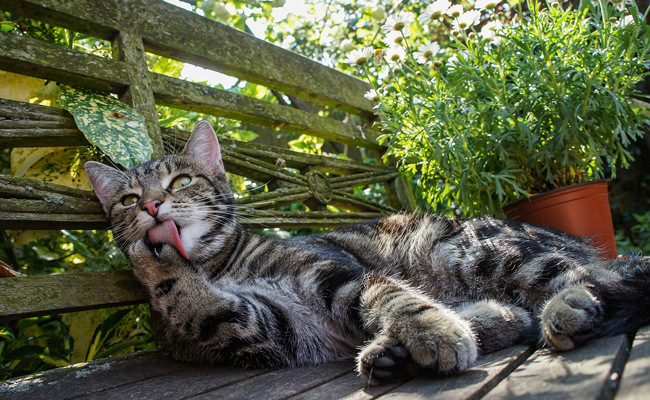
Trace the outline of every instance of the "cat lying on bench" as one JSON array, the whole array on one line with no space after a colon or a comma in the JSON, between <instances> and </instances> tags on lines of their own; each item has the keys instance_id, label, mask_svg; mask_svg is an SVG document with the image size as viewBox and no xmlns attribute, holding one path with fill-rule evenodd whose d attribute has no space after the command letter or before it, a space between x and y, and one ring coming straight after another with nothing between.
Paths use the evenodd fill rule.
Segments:
<instances>
[{"instance_id":1,"label":"cat lying on bench","mask_svg":"<svg viewBox=\"0 0 650 400\"><path fill-rule=\"evenodd\" d=\"M116 241L132 262L134 273L149 291L152 305L165 319L164 345L178 360L249 367L282 367L321 363L357 355L359 372L373 385L411 377L430 371L444 373L467 370L480 355L538 337L557 350L569 350L586 339L629 331L650 322L650 261L642 258L603 260L588 241L546 228L490 218L459 220L428 214L399 214L322 233L282 240L245 231L237 221L237 207L226 179L217 139L209 123L199 122L182 154L170 155L123 172L96 162L86 162L85 169L111 223Z\"/></svg>"}]
</instances>

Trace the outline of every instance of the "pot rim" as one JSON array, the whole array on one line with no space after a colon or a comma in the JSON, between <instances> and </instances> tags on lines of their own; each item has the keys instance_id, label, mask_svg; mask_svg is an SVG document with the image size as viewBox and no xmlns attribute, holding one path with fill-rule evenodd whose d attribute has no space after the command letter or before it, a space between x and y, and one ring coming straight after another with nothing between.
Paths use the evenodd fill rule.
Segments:
<instances>
[{"instance_id":1,"label":"pot rim","mask_svg":"<svg viewBox=\"0 0 650 400\"><path fill-rule=\"evenodd\" d=\"M604 183L608 185L611 181L611 179L606 178L602 179L578 183L553 189L548 191L536 194L527 198L520 199L501 208L504 213L508 210L513 209L527 202L529 202L547 197L552 197L559 194L575 189L581 189L582 186L588 186L600 184Z\"/></svg>"}]
</instances>

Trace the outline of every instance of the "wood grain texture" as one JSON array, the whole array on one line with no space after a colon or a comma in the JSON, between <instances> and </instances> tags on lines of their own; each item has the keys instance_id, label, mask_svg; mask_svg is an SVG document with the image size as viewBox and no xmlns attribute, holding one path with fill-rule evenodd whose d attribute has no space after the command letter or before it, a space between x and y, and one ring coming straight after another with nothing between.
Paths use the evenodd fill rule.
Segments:
<instances>
[{"instance_id":1,"label":"wood grain texture","mask_svg":"<svg viewBox=\"0 0 650 400\"><path fill-rule=\"evenodd\" d=\"M90 362L44 372L17 379L9 379L0 385L0 398L10 400L36 400L67 399L89 396L93 397L111 389L137 384L155 377L164 376L171 376L179 371L191 369L192 365L175 361L166 355L154 350Z\"/></svg>"},{"instance_id":2,"label":"wood grain texture","mask_svg":"<svg viewBox=\"0 0 650 400\"><path fill-rule=\"evenodd\" d=\"M628 361L625 365L616 398L627 400L642 400L650 398L650 326L640 329L637 333L634 339Z\"/></svg>"},{"instance_id":3,"label":"wood grain texture","mask_svg":"<svg viewBox=\"0 0 650 400\"><path fill-rule=\"evenodd\" d=\"M368 386L363 378L359 376L357 372L351 372L331 381L290 398L293 400L332 400L336 399L355 400L370 400L378 397L400 386L402 383L396 383L378 386Z\"/></svg>"},{"instance_id":4,"label":"wood grain texture","mask_svg":"<svg viewBox=\"0 0 650 400\"><path fill-rule=\"evenodd\" d=\"M5 278L0 280L0 320L9 320L41 315L53 314L107 307L136 304L146 302L148 298L143 288L130 271L116 271L110 272L73 273Z\"/></svg>"},{"instance_id":5,"label":"wood grain texture","mask_svg":"<svg viewBox=\"0 0 650 400\"><path fill-rule=\"evenodd\" d=\"M335 362L313 366L308 366L274 371L218 390L212 391L196 397L197 400L220 399L237 399L254 398L270 400L287 398L306 391L349 373L353 370L354 364L352 360Z\"/></svg>"},{"instance_id":6,"label":"wood grain texture","mask_svg":"<svg viewBox=\"0 0 650 400\"><path fill-rule=\"evenodd\" d=\"M416 399L429 398L454 400L459 399L478 399L487 393L530 356L536 349L532 346L520 345L481 357L475 366L465 373L447 377L423 377L415 379L382 396L381 399Z\"/></svg>"},{"instance_id":7,"label":"wood grain texture","mask_svg":"<svg viewBox=\"0 0 650 400\"><path fill-rule=\"evenodd\" d=\"M269 372L271 370L259 369L246 369L246 370L195 365L187 364L188 368L170 374L160 375L144 381L140 381L127 385L123 385L114 389L94 394L92 399L148 399L165 400L184 399L196 396L254 378Z\"/></svg>"},{"instance_id":8,"label":"wood grain texture","mask_svg":"<svg viewBox=\"0 0 650 400\"><path fill-rule=\"evenodd\" d=\"M119 93L125 90L129 83L125 67L122 63L109 59L62 47L55 44L10 33L0 32L0 69L16 73L54 81L65 84L74 85L107 92ZM6 10L1 4L0 9Z\"/></svg>"},{"instance_id":9,"label":"wood grain texture","mask_svg":"<svg viewBox=\"0 0 650 400\"><path fill-rule=\"evenodd\" d=\"M128 75L130 84L121 99L127 103L143 116L153 149L152 158L160 158L164 153L164 151L155 100L152 92L147 61L142 38L127 31L121 31L113 41L113 55L116 60L123 61Z\"/></svg>"},{"instance_id":10,"label":"wood grain texture","mask_svg":"<svg viewBox=\"0 0 650 400\"><path fill-rule=\"evenodd\" d=\"M66 0L0 0L0 9L23 16L37 19L111 41L118 31L126 30L142 38L147 51L203 67L213 69L255 83L347 111L357 113L369 118L373 115L372 103L362 96L371 88L368 83L330 68L233 28L158 0L78 0L73 2ZM205 38L218 38L218 45Z\"/></svg>"},{"instance_id":11,"label":"wood grain texture","mask_svg":"<svg viewBox=\"0 0 650 400\"><path fill-rule=\"evenodd\" d=\"M538 351L486 395L485 399L518 399L522 398L551 400L574 399L596 399L607 398L605 387L611 385L612 369L617 367L617 360L629 350L629 341L625 335L619 335L614 337L598 339L572 351L560 353L543 350ZM618 375L613 376L618 379Z\"/></svg>"}]
</instances>

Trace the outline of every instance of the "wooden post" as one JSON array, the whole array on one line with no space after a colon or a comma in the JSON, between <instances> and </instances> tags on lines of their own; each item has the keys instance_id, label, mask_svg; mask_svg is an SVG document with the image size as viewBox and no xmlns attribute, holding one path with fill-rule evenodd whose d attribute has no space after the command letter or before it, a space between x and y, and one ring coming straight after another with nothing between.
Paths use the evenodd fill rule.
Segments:
<instances>
[{"instance_id":1,"label":"wooden post","mask_svg":"<svg viewBox=\"0 0 650 400\"><path fill-rule=\"evenodd\" d=\"M130 105L140 113L144 118L147 130L152 142L153 151L152 158L159 158L164 154L164 150L161 132L158 120L155 101L149 78L149 74L143 42L142 38L128 32L121 31L115 39L113 43L113 55L115 59L124 62L130 83L125 93L121 94L121 100Z\"/></svg>"}]
</instances>

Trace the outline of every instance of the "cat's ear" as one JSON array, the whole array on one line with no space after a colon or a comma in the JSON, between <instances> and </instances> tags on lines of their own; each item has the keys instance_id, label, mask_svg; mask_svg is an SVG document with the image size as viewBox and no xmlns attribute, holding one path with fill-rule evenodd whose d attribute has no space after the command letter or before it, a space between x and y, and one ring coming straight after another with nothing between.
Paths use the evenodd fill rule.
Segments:
<instances>
[{"instance_id":1,"label":"cat's ear","mask_svg":"<svg viewBox=\"0 0 650 400\"><path fill-rule=\"evenodd\" d=\"M213 169L216 175L223 175L225 172L220 150L220 146L214 130L208 121L203 120L197 123L193 131L183 152L185 154L203 162L207 162Z\"/></svg>"},{"instance_id":2,"label":"cat's ear","mask_svg":"<svg viewBox=\"0 0 650 400\"><path fill-rule=\"evenodd\" d=\"M108 216L114 200L115 190L120 187L119 182L124 179L124 173L114 168L95 161L89 161L84 164L84 169L95 192L107 216Z\"/></svg>"}]
</instances>

